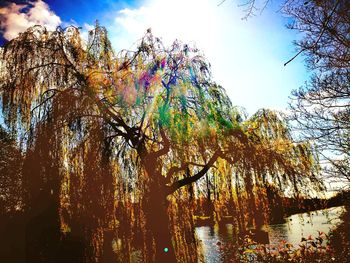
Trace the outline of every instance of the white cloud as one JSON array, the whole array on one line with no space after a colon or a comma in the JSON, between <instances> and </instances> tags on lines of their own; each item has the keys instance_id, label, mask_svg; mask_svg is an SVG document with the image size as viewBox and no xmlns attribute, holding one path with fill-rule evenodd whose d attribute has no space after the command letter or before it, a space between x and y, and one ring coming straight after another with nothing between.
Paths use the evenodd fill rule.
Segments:
<instances>
[{"instance_id":1,"label":"white cloud","mask_svg":"<svg viewBox=\"0 0 350 263\"><path fill-rule=\"evenodd\" d=\"M179 39L185 42L195 44L206 56L211 64L214 79L225 88L234 104L246 107L250 115L260 108L264 107L281 110L286 107L290 91L302 85L306 76L304 67L300 60L291 64L284 68L282 64L294 54L291 42L295 37L295 33L286 29L284 25L285 21L273 10L265 10L262 15L248 19L248 21L242 20L244 14L235 1L227 1L218 8L217 4L221 1L211 0L144 0L138 8L121 10L115 13L113 21L105 22L110 33L112 43L117 50L129 47L144 35L147 28L151 28L154 35L161 38L166 44L170 44L174 39Z\"/></svg>"},{"instance_id":2,"label":"white cloud","mask_svg":"<svg viewBox=\"0 0 350 263\"><path fill-rule=\"evenodd\" d=\"M3 35L5 39L10 40L16 37L20 33L24 31L29 27L35 25L44 25L49 30L55 30L57 26L61 25L61 19L54 12L50 10L49 6L41 0L25 5L21 5L13 3L7 6L0 9L0 14L1 30L3 31ZM25 9L29 9L25 14L24 9Z\"/></svg>"},{"instance_id":3,"label":"white cloud","mask_svg":"<svg viewBox=\"0 0 350 263\"><path fill-rule=\"evenodd\" d=\"M207 42L208 36L216 34L218 24L216 15L213 11L211 1L205 0L186 0L168 1L153 0L147 1L140 8L134 9L124 9L118 12L115 21L116 30L123 30L125 39L135 38L135 40L139 38L145 33L147 28L152 28L152 32L163 39L168 44L176 39L179 39L186 42L202 43ZM120 42L120 38L116 41Z\"/></svg>"}]
</instances>

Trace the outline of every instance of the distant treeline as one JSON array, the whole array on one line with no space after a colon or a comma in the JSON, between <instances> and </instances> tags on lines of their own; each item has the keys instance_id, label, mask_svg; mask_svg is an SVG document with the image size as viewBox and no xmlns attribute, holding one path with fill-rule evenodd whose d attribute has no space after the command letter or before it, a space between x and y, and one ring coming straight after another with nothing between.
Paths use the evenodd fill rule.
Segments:
<instances>
[{"instance_id":1,"label":"distant treeline","mask_svg":"<svg viewBox=\"0 0 350 263\"><path fill-rule=\"evenodd\" d=\"M343 191L332 197L328 199L318 198L307 199L297 198L283 198L283 207L285 216L288 216L294 214L312 211L327 208L345 205L350 205L350 191Z\"/></svg>"},{"instance_id":2,"label":"distant treeline","mask_svg":"<svg viewBox=\"0 0 350 263\"><path fill-rule=\"evenodd\" d=\"M285 218L294 214L303 213L337 206L350 205L350 191L342 191L333 197L327 199L325 198L305 198L301 197L297 198L284 197L279 193L268 187L269 217L269 223L281 223L285 222ZM226 204L226 210L218 218L215 208L215 200L198 199L196 202L195 217L197 225L209 225L215 223L214 217L222 223L229 223L235 220L237 216L237 212L235 207L228 204Z\"/></svg>"}]
</instances>

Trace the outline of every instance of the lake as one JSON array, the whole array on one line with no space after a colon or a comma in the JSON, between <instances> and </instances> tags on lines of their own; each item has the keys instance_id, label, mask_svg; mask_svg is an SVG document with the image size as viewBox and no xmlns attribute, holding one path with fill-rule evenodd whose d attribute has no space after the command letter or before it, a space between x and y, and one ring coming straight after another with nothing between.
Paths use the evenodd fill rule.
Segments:
<instances>
[{"instance_id":1,"label":"lake","mask_svg":"<svg viewBox=\"0 0 350 263\"><path fill-rule=\"evenodd\" d=\"M345 208L342 206L320 210L314 211L307 213L297 214L287 217L285 223L281 224L274 224L265 226L264 230L268 232L270 244L278 244L283 240L294 245L298 245L302 237L306 238L310 235L314 236L318 236L318 230L328 234L331 229L341 222L340 216ZM216 226L206 226L196 227L195 231L198 238L201 241L204 253L205 262L212 263L221 263L222 253L217 245L218 242L225 243L234 241L234 235L233 226L230 224L226 224L224 229L220 229Z\"/></svg>"}]
</instances>

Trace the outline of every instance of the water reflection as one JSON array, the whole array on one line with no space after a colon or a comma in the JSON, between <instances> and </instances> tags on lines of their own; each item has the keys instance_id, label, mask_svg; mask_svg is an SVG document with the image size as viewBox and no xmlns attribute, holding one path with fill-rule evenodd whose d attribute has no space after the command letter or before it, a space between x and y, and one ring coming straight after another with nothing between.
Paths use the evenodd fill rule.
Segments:
<instances>
[{"instance_id":1,"label":"water reflection","mask_svg":"<svg viewBox=\"0 0 350 263\"><path fill-rule=\"evenodd\" d=\"M264 227L269 235L270 244L279 244L283 239L296 246L300 242L302 237L308 237L309 235L318 236L318 230L327 233L338 224L341 222L340 216L344 210L344 206L315 211L309 213L297 214L286 218L286 223L270 225ZM230 242L235 242L236 238L234 235L233 227L231 224L227 224L221 227L214 226L206 226L196 227L195 231L198 238L202 244L204 254L205 262L216 263L222 262L223 255L222 255L217 242L225 243Z\"/></svg>"},{"instance_id":2,"label":"water reflection","mask_svg":"<svg viewBox=\"0 0 350 263\"><path fill-rule=\"evenodd\" d=\"M224 236L219 235L217 226L202 226L200 227L196 227L195 231L199 240L201 241L203 249L204 254L205 262L219 263L221 262L219 246L217 245L218 241L223 242L224 240L229 240L229 234L225 239Z\"/></svg>"}]
</instances>

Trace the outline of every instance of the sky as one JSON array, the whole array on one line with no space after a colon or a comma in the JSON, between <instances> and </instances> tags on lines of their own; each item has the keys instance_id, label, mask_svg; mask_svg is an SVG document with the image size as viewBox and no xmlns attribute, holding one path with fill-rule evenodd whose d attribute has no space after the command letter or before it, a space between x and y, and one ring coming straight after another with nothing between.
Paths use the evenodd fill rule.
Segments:
<instances>
[{"instance_id":1,"label":"sky","mask_svg":"<svg viewBox=\"0 0 350 263\"><path fill-rule=\"evenodd\" d=\"M13 38L30 26L37 24L45 25L48 29L53 30L59 25L65 27L71 24L82 27L83 35L87 32L98 18L99 23L107 28L113 46L116 51L135 48L134 43L144 35L148 28L152 29L153 34L163 40L165 44L169 45L176 39L195 46L205 55L211 64L213 79L225 88L234 105L245 107L249 115L262 108L285 111L288 106L289 97L292 90L301 87L308 78L308 74L301 56L285 67L282 65L296 53L292 41L298 38L297 33L286 28L287 19L277 12L279 8L279 1L272 1L262 13L247 19L242 19L245 15L245 7L238 5L243 2L239 0L227 0L220 5L222 0L154 0L122 1L102 0L98 1L86 0L42 0L24 1L2 2L0 9L1 34L0 45Z\"/></svg>"}]
</instances>

